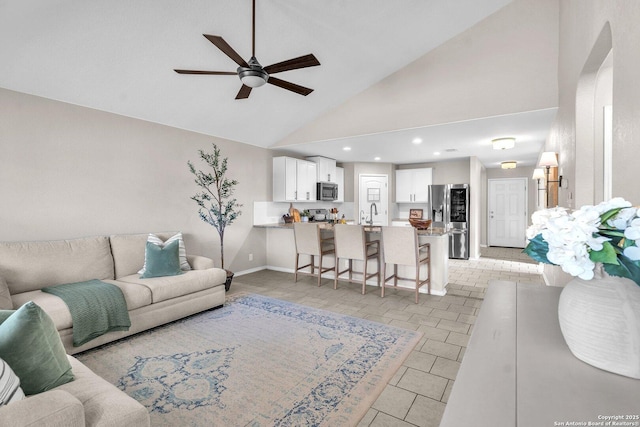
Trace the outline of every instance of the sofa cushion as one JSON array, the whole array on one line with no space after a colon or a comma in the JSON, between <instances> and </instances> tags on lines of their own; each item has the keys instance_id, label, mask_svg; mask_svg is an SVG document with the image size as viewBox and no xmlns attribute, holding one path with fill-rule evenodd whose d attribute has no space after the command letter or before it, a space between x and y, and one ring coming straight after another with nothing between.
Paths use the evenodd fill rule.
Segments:
<instances>
[{"instance_id":1,"label":"sofa cushion","mask_svg":"<svg viewBox=\"0 0 640 427\"><path fill-rule=\"evenodd\" d=\"M25 395L20 387L20 380L7 363L0 357L0 406L15 402L24 399Z\"/></svg>"},{"instance_id":2,"label":"sofa cushion","mask_svg":"<svg viewBox=\"0 0 640 427\"><path fill-rule=\"evenodd\" d=\"M192 269L187 259L186 249L183 240L182 233L179 232L171 237L165 241L156 235L152 233L148 234L147 243L151 242L152 243L161 247L164 247L174 241L178 241L179 246L179 250L180 270L188 271ZM145 253L145 263L142 269L137 272L142 275L144 275L146 268L146 251Z\"/></svg>"},{"instance_id":3,"label":"sofa cushion","mask_svg":"<svg viewBox=\"0 0 640 427\"><path fill-rule=\"evenodd\" d=\"M0 325L0 355L11 367L19 378L25 395L35 394L46 391L73 380L73 374L59 335L52 320L39 306L32 302L28 302L13 313Z\"/></svg>"},{"instance_id":4,"label":"sofa cushion","mask_svg":"<svg viewBox=\"0 0 640 427\"><path fill-rule=\"evenodd\" d=\"M151 242L146 242L145 257L145 266L141 278L148 278L168 276L173 276L181 274L179 255L179 242L175 240L164 246L157 245Z\"/></svg>"},{"instance_id":5,"label":"sofa cushion","mask_svg":"<svg viewBox=\"0 0 640 427\"><path fill-rule=\"evenodd\" d=\"M38 290L18 294L13 296L13 301L16 306L21 306L29 301L33 301L37 304L51 317L58 331L64 330L72 327L72 320L70 312L63 300L58 297ZM122 291L126 301L128 310L131 311L144 306L150 305L152 300L150 289L146 287L135 284L113 280L103 280L106 282L119 287Z\"/></svg>"},{"instance_id":6,"label":"sofa cushion","mask_svg":"<svg viewBox=\"0 0 640 427\"><path fill-rule=\"evenodd\" d=\"M138 402L96 374L72 356L67 356L76 377L75 381L60 386L55 390L62 390L71 394L83 404L86 422L86 426L149 426L150 422L147 409Z\"/></svg>"},{"instance_id":7,"label":"sofa cushion","mask_svg":"<svg viewBox=\"0 0 640 427\"><path fill-rule=\"evenodd\" d=\"M125 276L131 275L137 272L144 266L145 254L145 248L148 238L148 234L131 234L129 235L112 235L109 237L113 259L115 266L115 278L118 279ZM176 234L176 232L153 233L164 241Z\"/></svg>"},{"instance_id":8,"label":"sofa cushion","mask_svg":"<svg viewBox=\"0 0 640 427\"><path fill-rule=\"evenodd\" d=\"M225 270L217 268L202 270L191 270L177 276L171 276L142 279L136 274L131 275L119 278L119 281L129 283L141 285L147 287L152 292L152 302L155 303L211 288L222 284L223 285L226 279L226 274Z\"/></svg>"},{"instance_id":9,"label":"sofa cushion","mask_svg":"<svg viewBox=\"0 0 640 427\"><path fill-rule=\"evenodd\" d=\"M11 295L36 290L46 286L96 279L114 279L114 266L108 236L99 236L69 240L28 242L0 242L0 275L6 282Z\"/></svg>"},{"instance_id":10,"label":"sofa cushion","mask_svg":"<svg viewBox=\"0 0 640 427\"><path fill-rule=\"evenodd\" d=\"M52 390L47 392L32 396L27 399L0 408L0 425L4 426L21 427L57 426L72 427L86 427L84 413L84 409L80 401L67 392L60 390Z\"/></svg>"}]
</instances>

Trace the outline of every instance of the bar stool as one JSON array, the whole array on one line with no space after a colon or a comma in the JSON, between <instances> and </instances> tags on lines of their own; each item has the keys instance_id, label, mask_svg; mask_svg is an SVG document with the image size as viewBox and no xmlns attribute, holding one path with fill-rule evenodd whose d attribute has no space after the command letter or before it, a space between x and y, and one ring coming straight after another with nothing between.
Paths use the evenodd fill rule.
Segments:
<instances>
[{"instance_id":1,"label":"bar stool","mask_svg":"<svg viewBox=\"0 0 640 427\"><path fill-rule=\"evenodd\" d=\"M359 283L353 280L353 260L358 260L363 262L363 269L362 273L354 272L358 274L362 274L362 294L365 295L366 280L377 276L377 283L380 287L380 263L379 259L380 253L380 240L366 241L366 235L363 226L357 225L335 224L334 229L335 253L335 266L334 289L337 289L337 284L340 275L348 272L348 282ZM376 264L376 273L367 274L368 261L375 258ZM348 268L339 272L339 258L348 259Z\"/></svg>"},{"instance_id":2,"label":"bar stool","mask_svg":"<svg viewBox=\"0 0 640 427\"><path fill-rule=\"evenodd\" d=\"M316 276L315 271L318 268L317 279L319 287L321 283L321 274L334 269L334 267L323 268L323 258L327 255L334 254L334 249L333 238L321 239L321 231L318 224L308 223L300 223L296 222L294 225L294 231L296 250L294 281L297 282L298 278L298 274ZM310 263L303 266L299 266L299 258L301 254L310 256ZM298 271L310 266L310 273ZM319 259L319 265L315 267L315 259L316 255Z\"/></svg>"},{"instance_id":3,"label":"bar stool","mask_svg":"<svg viewBox=\"0 0 640 427\"><path fill-rule=\"evenodd\" d=\"M392 286L397 289L398 280L406 280L415 281L415 303L417 304L419 300L419 289L426 284L428 285L428 293L431 294L430 267L430 243L420 245L418 239L417 230L413 227L397 227L382 227L382 244L384 257L383 270L383 281L381 293L381 297L384 297L385 287ZM415 267L415 279L399 277L397 273L398 264ZM427 264L427 278L420 281L420 268L422 264ZM386 263L394 265L394 274L386 278ZM387 284L389 279L393 279L393 285Z\"/></svg>"}]
</instances>

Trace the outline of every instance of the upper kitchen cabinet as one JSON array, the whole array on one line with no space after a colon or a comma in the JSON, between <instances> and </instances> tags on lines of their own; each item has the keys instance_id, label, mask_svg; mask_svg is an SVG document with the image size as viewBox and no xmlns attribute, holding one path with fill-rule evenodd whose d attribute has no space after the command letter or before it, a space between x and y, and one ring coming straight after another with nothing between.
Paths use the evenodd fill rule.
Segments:
<instances>
[{"instance_id":1,"label":"upper kitchen cabinet","mask_svg":"<svg viewBox=\"0 0 640 427\"><path fill-rule=\"evenodd\" d=\"M317 182L327 182L338 183L336 172L336 160L320 156L315 156L311 157L307 157L307 160L316 163L317 167Z\"/></svg>"},{"instance_id":2,"label":"upper kitchen cabinet","mask_svg":"<svg viewBox=\"0 0 640 427\"><path fill-rule=\"evenodd\" d=\"M344 168L340 167L336 167L336 182L338 186L338 189L336 202L344 202Z\"/></svg>"},{"instance_id":3,"label":"upper kitchen cabinet","mask_svg":"<svg viewBox=\"0 0 640 427\"><path fill-rule=\"evenodd\" d=\"M396 203L428 203L428 189L432 182L432 168L420 168L418 169L399 169L395 171L396 189Z\"/></svg>"},{"instance_id":4,"label":"upper kitchen cabinet","mask_svg":"<svg viewBox=\"0 0 640 427\"><path fill-rule=\"evenodd\" d=\"M288 157L275 157L273 160L273 201L280 202L284 201L291 202L316 202L316 164L312 162Z\"/></svg>"}]
</instances>

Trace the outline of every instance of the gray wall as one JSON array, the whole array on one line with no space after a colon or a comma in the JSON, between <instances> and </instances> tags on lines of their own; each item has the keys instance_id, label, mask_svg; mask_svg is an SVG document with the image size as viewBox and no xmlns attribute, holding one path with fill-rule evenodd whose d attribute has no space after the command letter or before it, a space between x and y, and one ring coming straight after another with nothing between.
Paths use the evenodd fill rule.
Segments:
<instances>
[{"instance_id":1,"label":"gray wall","mask_svg":"<svg viewBox=\"0 0 640 427\"><path fill-rule=\"evenodd\" d=\"M225 267L238 271L266 265L264 230L252 228L253 200L270 200L271 172L271 154L269 150L73 105L6 90L0 90L0 241L64 239L92 235L177 230L184 232L188 252L212 257L219 266L219 239L215 229L198 218L196 205L190 198L198 189L185 163L191 159L198 167L198 149L211 150L211 144L216 143L229 160L229 176L240 181L235 196L244 206L238 221L228 228L225 237ZM253 253L253 262L248 261L248 253Z\"/></svg>"}]
</instances>

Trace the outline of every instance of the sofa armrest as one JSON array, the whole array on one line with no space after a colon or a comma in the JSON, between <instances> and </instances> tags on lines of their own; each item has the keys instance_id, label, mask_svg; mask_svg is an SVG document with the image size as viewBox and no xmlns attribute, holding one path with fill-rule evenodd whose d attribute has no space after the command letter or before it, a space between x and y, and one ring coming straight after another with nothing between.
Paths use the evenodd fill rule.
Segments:
<instances>
[{"instance_id":1,"label":"sofa armrest","mask_svg":"<svg viewBox=\"0 0 640 427\"><path fill-rule=\"evenodd\" d=\"M197 270L201 270L215 267L214 261L211 259L203 256L193 255L187 255L187 260L192 268L192 269Z\"/></svg>"},{"instance_id":2,"label":"sofa armrest","mask_svg":"<svg viewBox=\"0 0 640 427\"><path fill-rule=\"evenodd\" d=\"M32 396L20 401L14 402L8 405L0 407L0 422L3 426L22 427L85 427L84 407L80 401L69 393L63 390L52 390Z\"/></svg>"}]
</instances>

